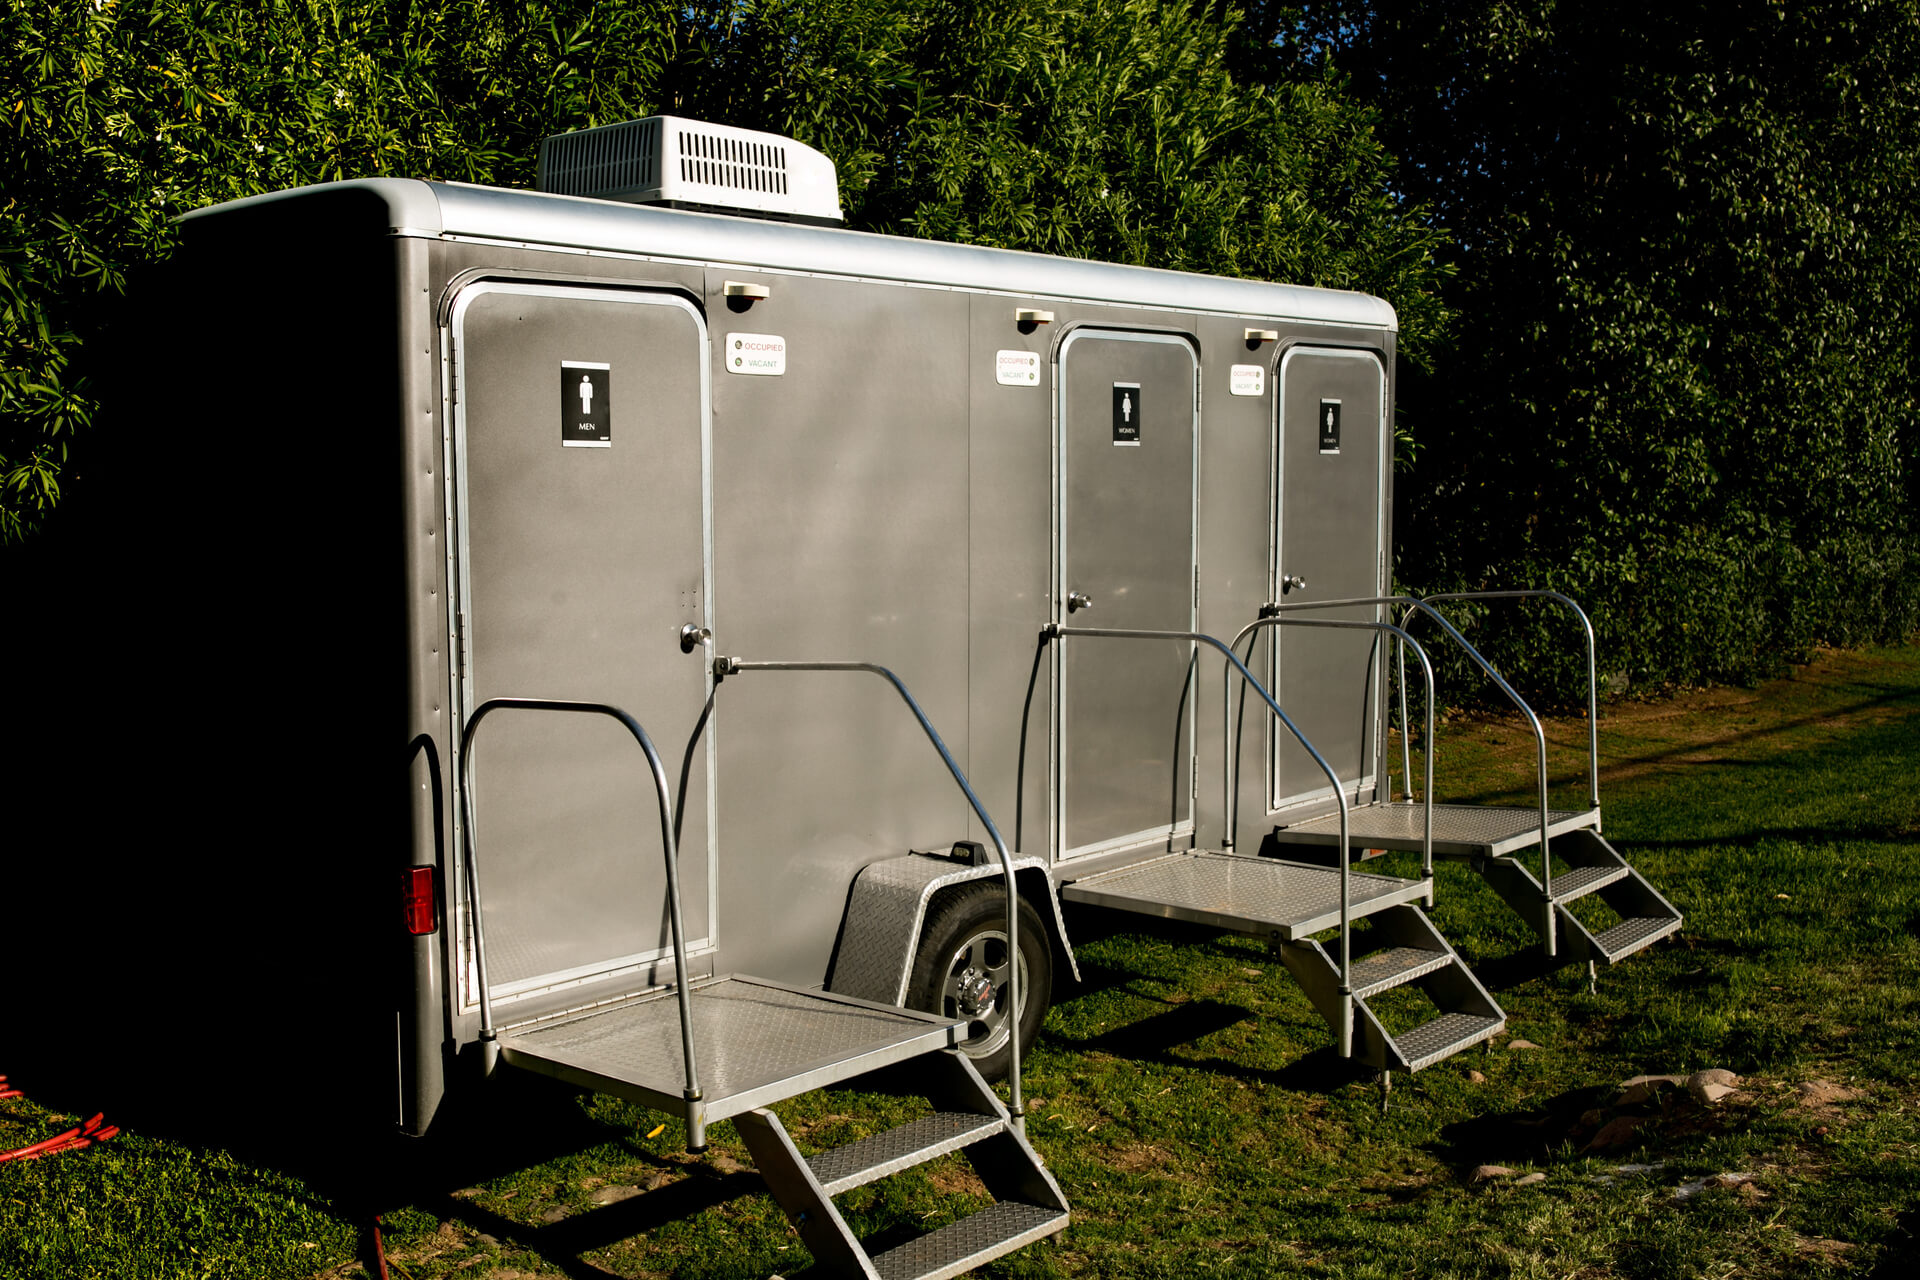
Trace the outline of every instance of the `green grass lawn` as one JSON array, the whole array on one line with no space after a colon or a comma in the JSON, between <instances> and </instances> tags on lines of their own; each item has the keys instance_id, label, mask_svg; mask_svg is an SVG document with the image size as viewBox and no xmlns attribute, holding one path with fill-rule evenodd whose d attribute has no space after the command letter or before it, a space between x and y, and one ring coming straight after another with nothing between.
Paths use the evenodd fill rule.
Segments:
<instances>
[{"instance_id":1,"label":"green grass lawn","mask_svg":"<svg viewBox=\"0 0 1920 1280\"><path fill-rule=\"evenodd\" d=\"M983 1276L1707 1277L1844 1274L1890 1279L1920 1274L1920 648L1833 654L1759 689L1711 691L1605 709L1601 736L1607 837L1687 914L1683 934L1604 972L1590 994L1583 970L1542 971L1525 928L1464 865L1441 864L1435 919L1509 1012L1509 1035L1396 1083L1384 1115L1373 1083L1333 1055L1330 1034L1274 956L1252 941L1194 931L1138 930L1131 919L1073 915L1084 985L1064 988L1028 1065L1029 1132L1075 1206L1068 1234L984 1269ZM515 1089L518 1121L568 1153L500 1176L428 1192L386 1217L396 1277L571 1276L760 1277L804 1271L808 1259L725 1124L704 1161L681 1153L679 1128L624 1103L527 1085ZM293 1176L134 1131L92 1150L0 1166L0 1277L358 1276L357 1225ZM1455 716L1439 731L1440 799L1526 801L1532 744L1511 720ZM971 1174L956 1157L841 1198L855 1229L898 1234L940 1224L980 1202ZM908 1117L912 1102L844 1089L781 1105L802 1146L832 1146ZM1623 1079L1716 1067L1743 1077L1733 1096L1706 1106L1670 1090L1636 1106L1615 1105ZM29 1098L0 1102L0 1149L27 1143L72 1123ZM1555 796L1583 799L1584 722L1552 724ZM1474 1182L1483 1164L1512 1171Z\"/></svg>"}]
</instances>

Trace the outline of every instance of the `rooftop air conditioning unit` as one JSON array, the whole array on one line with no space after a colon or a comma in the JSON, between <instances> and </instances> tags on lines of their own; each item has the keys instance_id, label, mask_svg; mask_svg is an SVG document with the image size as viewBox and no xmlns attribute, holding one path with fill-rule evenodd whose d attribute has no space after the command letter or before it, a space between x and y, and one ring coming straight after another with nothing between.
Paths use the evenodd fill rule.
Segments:
<instances>
[{"instance_id":1,"label":"rooftop air conditioning unit","mask_svg":"<svg viewBox=\"0 0 1920 1280\"><path fill-rule=\"evenodd\" d=\"M779 220L835 225L842 221L834 163L817 150L779 135L665 116L651 117L547 137L540 146L537 188L544 192L672 207L746 214Z\"/></svg>"}]
</instances>

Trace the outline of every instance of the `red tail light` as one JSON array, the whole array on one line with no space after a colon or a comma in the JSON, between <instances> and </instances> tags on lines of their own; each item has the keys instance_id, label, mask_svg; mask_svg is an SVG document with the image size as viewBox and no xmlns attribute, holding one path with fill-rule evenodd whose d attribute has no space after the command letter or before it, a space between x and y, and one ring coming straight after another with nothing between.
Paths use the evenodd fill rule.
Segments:
<instances>
[{"instance_id":1,"label":"red tail light","mask_svg":"<svg viewBox=\"0 0 1920 1280\"><path fill-rule=\"evenodd\" d=\"M435 873L433 867L413 867L403 871L403 907L407 932L412 935L427 935L436 932L435 893Z\"/></svg>"}]
</instances>

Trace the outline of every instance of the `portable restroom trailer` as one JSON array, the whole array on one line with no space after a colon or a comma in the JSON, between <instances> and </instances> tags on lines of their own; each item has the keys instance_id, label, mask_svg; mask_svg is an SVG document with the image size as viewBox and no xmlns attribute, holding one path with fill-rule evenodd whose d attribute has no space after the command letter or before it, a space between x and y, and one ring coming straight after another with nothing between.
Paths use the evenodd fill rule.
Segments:
<instances>
[{"instance_id":1,"label":"portable restroom trailer","mask_svg":"<svg viewBox=\"0 0 1920 1280\"><path fill-rule=\"evenodd\" d=\"M787 140L659 118L549 142L542 177L581 196L387 179L333 183L215 206L186 216L168 392L213 385L232 429L220 465L269 476L293 582L324 615L292 650L327 698L304 712L371 779L408 744L408 799L341 793L314 826L357 826L353 855L403 883L407 943L395 1005L401 1129L428 1132L447 1097L503 1061L682 1113L697 1146L703 1124L731 1116L815 1255L857 1275L873 1266L830 1209L834 1191L964 1145L998 1200L993 1220L922 1242L908 1273L947 1275L1064 1226L1065 1202L1020 1133L1017 1065L1009 1111L973 1069L1014 1057L1006 986L1024 982L1030 1035L1057 961L1072 966L1059 898L1244 931L1274 941L1350 1053L1382 1070L1413 1069L1497 1032L1504 1016L1421 912L1433 880L1349 871L1348 860L1248 856L1233 834L1271 829L1269 849L1398 846L1510 865L1531 823L1597 837L1598 813L1503 816L1506 846L1450 838L1444 807L1393 802L1387 748L1393 310L1375 297L846 232L825 200L778 200L808 156ZM933 1128L805 1162L766 1108L783 1097L900 1060L924 1074ZM1408 982L1428 991L1438 1017L1396 1038L1367 1010L1368 995ZM1560 904L1509 876L1511 894L1551 937ZM1243 686L1253 713L1229 744L1217 710ZM749 189L760 218L706 213ZM1011 916L997 886L1012 874L1024 903Z\"/></svg>"}]
</instances>

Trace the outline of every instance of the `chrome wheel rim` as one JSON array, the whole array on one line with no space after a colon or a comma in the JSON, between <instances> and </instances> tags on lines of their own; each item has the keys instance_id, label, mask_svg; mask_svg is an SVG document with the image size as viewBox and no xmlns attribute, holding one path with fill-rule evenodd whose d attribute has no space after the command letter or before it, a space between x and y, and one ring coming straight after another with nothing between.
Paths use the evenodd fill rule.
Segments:
<instances>
[{"instance_id":1,"label":"chrome wheel rim","mask_svg":"<svg viewBox=\"0 0 1920 1280\"><path fill-rule=\"evenodd\" d=\"M1007 985L1012 972L1012 955L1005 931L985 931L968 938L949 955L943 979L941 1009L943 1015L967 1022L967 1037L959 1046L969 1057L987 1057L1006 1046L1012 1025L1007 1015ZM1021 955L1017 969L1021 991L1028 989L1028 965Z\"/></svg>"}]
</instances>

